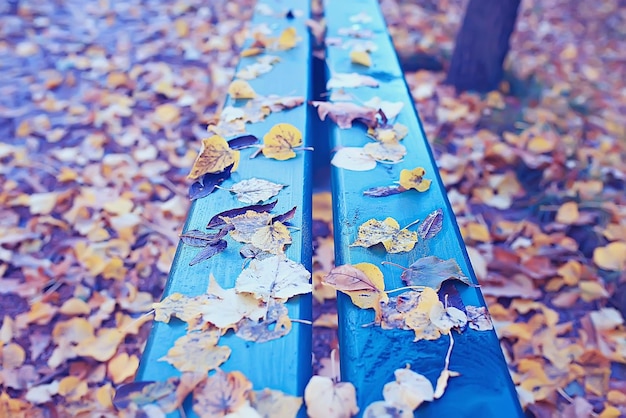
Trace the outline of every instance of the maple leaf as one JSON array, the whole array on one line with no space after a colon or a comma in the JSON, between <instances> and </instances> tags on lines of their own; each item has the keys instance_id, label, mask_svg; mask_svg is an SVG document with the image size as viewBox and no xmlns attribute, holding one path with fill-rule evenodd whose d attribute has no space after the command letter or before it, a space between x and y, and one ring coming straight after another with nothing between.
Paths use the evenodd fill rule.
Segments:
<instances>
[{"instance_id":1,"label":"maple leaf","mask_svg":"<svg viewBox=\"0 0 626 418\"><path fill-rule=\"evenodd\" d=\"M359 411L356 401L356 391L353 385L349 382L341 382L335 383L331 378L320 376L313 376L308 383L304 392L304 398L307 409L307 415L311 418L348 418L356 415Z\"/></svg>"},{"instance_id":2,"label":"maple leaf","mask_svg":"<svg viewBox=\"0 0 626 418\"><path fill-rule=\"evenodd\" d=\"M351 128L354 121L360 122L371 128L375 127L378 123L377 116L377 110L369 107L359 105L349 102L337 102L337 103L321 101L312 101L311 104L317 108L319 117L323 121L328 116L342 129Z\"/></svg>"},{"instance_id":3,"label":"maple leaf","mask_svg":"<svg viewBox=\"0 0 626 418\"><path fill-rule=\"evenodd\" d=\"M232 413L235 413L247 404L248 393L252 387L252 383L240 372L236 371L228 373L218 369L216 373L209 377L193 389L193 411L197 413L200 417L214 417L212 418L224 417Z\"/></svg>"},{"instance_id":4,"label":"maple leaf","mask_svg":"<svg viewBox=\"0 0 626 418\"><path fill-rule=\"evenodd\" d=\"M258 299L268 302L272 299L287 299L295 295L307 293L312 291L312 287L310 283L311 274L300 264L288 259L283 255L278 255L261 260L252 260L248 268L244 269L240 274L236 280L235 289L239 292L244 292L252 294Z\"/></svg>"},{"instance_id":5,"label":"maple leaf","mask_svg":"<svg viewBox=\"0 0 626 418\"><path fill-rule=\"evenodd\" d=\"M395 219L388 217L383 221L379 221L375 219L371 219L362 224L359 228L357 240L350 245L355 246L370 247L379 243L384 245L387 252L392 253L406 252L412 250L417 241L417 233L404 229L400 229L399 225Z\"/></svg>"},{"instance_id":6,"label":"maple leaf","mask_svg":"<svg viewBox=\"0 0 626 418\"><path fill-rule=\"evenodd\" d=\"M335 88L352 88L365 86L372 87L379 87L379 82L372 77L366 75L362 75L357 73L334 73L328 81L326 87L328 91Z\"/></svg>"},{"instance_id":7,"label":"maple leaf","mask_svg":"<svg viewBox=\"0 0 626 418\"><path fill-rule=\"evenodd\" d=\"M425 172L424 168L418 167L412 170L403 169L400 174L400 178L399 182L402 187L408 190L410 189L414 189L420 192L424 192L428 190L432 181L423 178Z\"/></svg>"},{"instance_id":8,"label":"maple leaf","mask_svg":"<svg viewBox=\"0 0 626 418\"><path fill-rule=\"evenodd\" d=\"M269 252L273 254L283 254L285 250L285 246L291 244L292 242L291 236L288 229L280 222L276 221L269 225L260 228L251 236L250 243L261 250Z\"/></svg>"},{"instance_id":9,"label":"maple leaf","mask_svg":"<svg viewBox=\"0 0 626 418\"><path fill-rule=\"evenodd\" d=\"M450 279L460 281L469 286L473 285L463 273L454 259L443 260L433 256L427 256L419 259L404 270L401 277L407 284L417 286L424 286L439 290L443 282Z\"/></svg>"},{"instance_id":10,"label":"maple leaf","mask_svg":"<svg viewBox=\"0 0 626 418\"><path fill-rule=\"evenodd\" d=\"M393 142L377 142L366 144L363 148L363 152L377 161L383 162L396 163L401 161L406 154L406 148L401 144Z\"/></svg>"},{"instance_id":11,"label":"maple leaf","mask_svg":"<svg viewBox=\"0 0 626 418\"><path fill-rule=\"evenodd\" d=\"M243 180L233 185L229 190L230 192L235 193L238 200L244 203L253 204L262 202L276 196L285 185L280 184L261 179L253 178L249 179Z\"/></svg>"},{"instance_id":12,"label":"maple leaf","mask_svg":"<svg viewBox=\"0 0 626 418\"><path fill-rule=\"evenodd\" d=\"M368 171L374 169L376 166L376 160L372 157L364 152L363 147L343 147L337 150L337 151L331 160L331 164L337 167L355 171Z\"/></svg>"},{"instance_id":13,"label":"maple leaf","mask_svg":"<svg viewBox=\"0 0 626 418\"><path fill-rule=\"evenodd\" d=\"M234 99L252 99L256 97L256 93L255 92L250 85L250 84L243 80L235 80L231 82L228 88L228 94Z\"/></svg>"},{"instance_id":14,"label":"maple leaf","mask_svg":"<svg viewBox=\"0 0 626 418\"><path fill-rule=\"evenodd\" d=\"M280 123L273 126L268 133L264 135L262 152L265 157L280 160L285 160L293 158L296 156L294 149L302 145L302 133L293 125L286 123Z\"/></svg>"},{"instance_id":15,"label":"maple leaf","mask_svg":"<svg viewBox=\"0 0 626 418\"><path fill-rule=\"evenodd\" d=\"M292 327L292 322L288 315L288 310L284 304L273 300L269 305L266 317L259 321L248 319L244 319L237 324L237 328L236 335L245 340L261 343L277 339L289 333Z\"/></svg>"},{"instance_id":16,"label":"maple leaf","mask_svg":"<svg viewBox=\"0 0 626 418\"><path fill-rule=\"evenodd\" d=\"M217 346L221 332L219 329L211 329L207 331L197 332L192 332L184 335L176 340L173 347L168 350L167 354L159 359L159 361L165 361L172 365L182 372L193 372L206 373L217 368L228 359L231 353L231 349L226 346Z\"/></svg>"},{"instance_id":17,"label":"maple leaf","mask_svg":"<svg viewBox=\"0 0 626 418\"><path fill-rule=\"evenodd\" d=\"M188 176L191 179L196 179L205 174L210 173L218 173L223 171L228 167L232 165L233 167L231 171L236 171L240 156L240 151L235 151L230 149L225 139L218 135L214 135L209 138L202 139L202 148L196 159Z\"/></svg>"},{"instance_id":18,"label":"maple leaf","mask_svg":"<svg viewBox=\"0 0 626 418\"><path fill-rule=\"evenodd\" d=\"M360 263L353 265L344 265L336 267L329 272L327 276L323 279L323 282L348 295L356 306L366 309L373 308L376 313L376 323L380 323L382 317L381 302L388 302L388 297L384 290L384 278L382 273L378 267L369 263Z\"/></svg>"}]
</instances>

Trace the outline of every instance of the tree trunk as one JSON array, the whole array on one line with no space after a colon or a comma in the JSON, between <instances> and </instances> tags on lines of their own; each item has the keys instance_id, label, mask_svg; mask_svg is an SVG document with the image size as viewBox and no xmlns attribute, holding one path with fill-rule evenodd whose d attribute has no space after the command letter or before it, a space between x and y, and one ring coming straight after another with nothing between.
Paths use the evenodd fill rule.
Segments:
<instances>
[{"instance_id":1,"label":"tree trunk","mask_svg":"<svg viewBox=\"0 0 626 418\"><path fill-rule=\"evenodd\" d=\"M503 75L503 63L509 48L509 40L514 29L520 0L470 0L467 8L462 26L457 36L455 47L447 77L446 83L455 86L458 91L472 90L482 92L497 89Z\"/></svg>"}]
</instances>

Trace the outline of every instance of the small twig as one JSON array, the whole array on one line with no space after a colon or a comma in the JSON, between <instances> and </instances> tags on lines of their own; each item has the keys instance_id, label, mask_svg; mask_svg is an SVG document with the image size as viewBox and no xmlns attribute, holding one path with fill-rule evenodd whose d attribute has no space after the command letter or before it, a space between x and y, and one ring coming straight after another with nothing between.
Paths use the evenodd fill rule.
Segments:
<instances>
[{"instance_id":1,"label":"small twig","mask_svg":"<svg viewBox=\"0 0 626 418\"><path fill-rule=\"evenodd\" d=\"M407 286L385 291L387 294L403 290L414 290L421 291L425 289L427 287L425 286L413 285L415 286Z\"/></svg>"},{"instance_id":2,"label":"small twig","mask_svg":"<svg viewBox=\"0 0 626 418\"><path fill-rule=\"evenodd\" d=\"M381 264L386 265L391 265L402 269L406 271L406 270L410 270L409 269L396 263L391 262L387 261L382 261Z\"/></svg>"}]
</instances>

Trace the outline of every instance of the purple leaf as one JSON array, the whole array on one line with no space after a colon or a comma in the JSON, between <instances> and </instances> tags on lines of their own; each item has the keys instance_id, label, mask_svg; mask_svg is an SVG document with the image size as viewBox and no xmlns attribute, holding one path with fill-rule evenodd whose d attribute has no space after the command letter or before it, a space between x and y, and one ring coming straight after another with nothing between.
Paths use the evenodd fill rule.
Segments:
<instances>
[{"instance_id":1,"label":"purple leaf","mask_svg":"<svg viewBox=\"0 0 626 418\"><path fill-rule=\"evenodd\" d=\"M205 247L190 261L189 265L192 266L210 258L215 255L223 251L227 248L227 241L223 240L219 240L214 244L209 245Z\"/></svg>"},{"instance_id":2,"label":"purple leaf","mask_svg":"<svg viewBox=\"0 0 626 418\"><path fill-rule=\"evenodd\" d=\"M189 195L190 200L194 200L205 197L212 193L215 189L217 185L221 184L226 179L230 178L231 173L234 163L226 167L221 173L208 173L204 175L190 186Z\"/></svg>"},{"instance_id":3,"label":"purple leaf","mask_svg":"<svg viewBox=\"0 0 626 418\"><path fill-rule=\"evenodd\" d=\"M195 247L205 247L215 243L225 236L232 228L224 227L214 234L210 234L197 230L191 230L184 233L180 235L181 240L186 244Z\"/></svg>"},{"instance_id":4,"label":"purple leaf","mask_svg":"<svg viewBox=\"0 0 626 418\"><path fill-rule=\"evenodd\" d=\"M278 215L272 219L272 222L279 222L284 223L294 217L297 207L293 207L292 209L282 214Z\"/></svg>"},{"instance_id":5,"label":"purple leaf","mask_svg":"<svg viewBox=\"0 0 626 418\"><path fill-rule=\"evenodd\" d=\"M250 210L257 212L270 212L274 208L278 201L277 200L266 204L258 205L251 205L239 208L232 209L221 212L213 216L210 220L206 228L209 229L213 229L226 224L220 217L224 216L227 217L232 217L243 214L247 211Z\"/></svg>"},{"instance_id":6,"label":"purple leaf","mask_svg":"<svg viewBox=\"0 0 626 418\"><path fill-rule=\"evenodd\" d=\"M437 209L428 215L420 225L417 232L419 236L423 239L428 239L432 238L438 234L442 230L443 222L443 213L442 209Z\"/></svg>"},{"instance_id":7,"label":"purple leaf","mask_svg":"<svg viewBox=\"0 0 626 418\"><path fill-rule=\"evenodd\" d=\"M451 279L457 280L462 282L469 286L472 285L470 281L464 274L454 259L443 260L433 256L428 256L419 259L411 265L402 273L401 277L408 285L415 286L425 286L430 287L438 291L444 281Z\"/></svg>"},{"instance_id":8,"label":"purple leaf","mask_svg":"<svg viewBox=\"0 0 626 418\"><path fill-rule=\"evenodd\" d=\"M365 196L376 197L384 197L400 193L406 191L402 186L398 185L391 185L393 186L388 186L376 187L365 190L363 193Z\"/></svg>"},{"instance_id":9,"label":"purple leaf","mask_svg":"<svg viewBox=\"0 0 626 418\"><path fill-rule=\"evenodd\" d=\"M253 135L244 135L232 139L228 141L228 145L232 150L236 150L248 147L258 142L258 138Z\"/></svg>"}]
</instances>

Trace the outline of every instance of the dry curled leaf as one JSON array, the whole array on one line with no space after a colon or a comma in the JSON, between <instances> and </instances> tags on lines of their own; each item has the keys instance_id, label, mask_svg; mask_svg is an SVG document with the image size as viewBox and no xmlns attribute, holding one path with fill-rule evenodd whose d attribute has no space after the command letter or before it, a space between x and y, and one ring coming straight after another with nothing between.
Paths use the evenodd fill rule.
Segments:
<instances>
[{"instance_id":1,"label":"dry curled leaf","mask_svg":"<svg viewBox=\"0 0 626 418\"><path fill-rule=\"evenodd\" d=\"M401 276L403 280L409 285L420 286L424 286L439 290L443 282L450 279L460 281L471 287L471 282L463 273L457 263L454 259L443 260L433 256L427 256L419 259L404 270Z\"/></svg>"},{"instance_id":2,"label":"dry curled leaf","mask_svg":"<svg viewBox=\"0 0 626 418\"><path fill-rule=\"evenodd\" d=\"M371 128L375 127L378 123L377 116L377 110L373 108L359 105L349 102L335 102L313 101L310 103L318 109L318 114L321 120L325 120L328 115L340 128L345 129L352 127L353 122L360 122Z\"/></svg>"},{"instance_id":3,"label":"dry curled leaf","mask_svg":"<svg viewBox=\"0 0 626 418\"><path fill-rule=\"evenodd\" d=\"M256 391L251 394L251 406L260 414L262 418L272 418L276 417L287 418L295 418L301 407L303 401L302 397L299 397L288 395L278 390L266 389L260 391Z\"/></svg>"},{"instance_id":4,"label":"dry curled leaf","mask_svg":"<svg viewBox=\"0 0 626 418\"><path fill-rule=\"evenodd\" d=\"M240 371L235 371L228 373L218 369L216 373L208 377L205 381L200 383L193 391L193 411L197 413L201 418L216 418L225 417L231 414L236 413L247 405L248 392L252 390L252 384Z\"/></svg>"},{"instance_id":5,"label":"dry curled leaf","mask_svg":"<svg viewBox=\"0 0 626 418\"><path fill-rule=\"evenodd\" d=\"M237 324L237 328L236 335L245 340L261 343L277 339L289 333L292 327L292 322L288 315L288 310L284 304L273 300L269 305L266 317L258 321L248 319L244 319Z\"/></svg>"},{"instance_id":6,"label":"dry curled leaf","mask_svg":"<svg viewBox=\"0 0 626 418\"><path fill-rule=\"evenodd\" d=\"M223 138L218 135L213 136L202 140L202 148L196 159L188 176L191 179L197 179L203 175L209 173L218 173L223 171L228 167L232 165L231 171L235 171L239 162L240 156L240 152L229 148L228 142Z\"/></svg>"},{"instance_id":7,"label":"dry curled leaf","mask_svg":"<svg viewBox=\"0 0 626 418\"><path fill-rule=\"evenodd\" d=\"M172 365L182 372L197 372L206 373L217 368L228 359L231 353L231 349L226 346L217 346L221 332L217 329L213 329L208 331L196 332L192 332L184 335L176 340L173 347L169 349L166 355L159 359L159 361L165 361Z\"/></svg>"}]
</instances>

